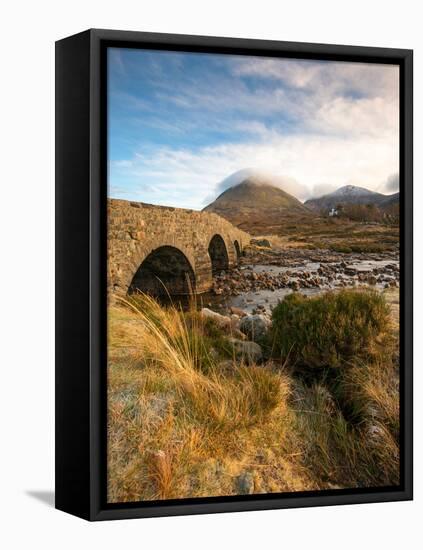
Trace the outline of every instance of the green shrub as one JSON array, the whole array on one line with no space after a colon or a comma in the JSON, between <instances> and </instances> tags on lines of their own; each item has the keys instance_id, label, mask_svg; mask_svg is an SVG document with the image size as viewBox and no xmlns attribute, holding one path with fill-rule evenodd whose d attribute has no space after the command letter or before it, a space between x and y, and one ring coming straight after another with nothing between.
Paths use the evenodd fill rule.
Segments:
<instances>
[{"instance_id":1,"label":"green shrub","mask_svg":"<svg viewBox=\"0 0 423 550\"><path fill-rule=\"evenodd\" d=\"M333 292L317 297L306 297L300 294L291 294L273 309L273 320L271 336L273 353L291 365L315 368L336 368L358 359L368 359L376 352L389 328L389 308L382 295L374 291L343 290L339 292Z\"/></svg>"},{"instance_id":2,"label":"green shrub","mask_svg":"<svg viewBox=\"0 0 423 550\"><path fill-rule=\"evenodd\" d=\"M341 244L338 244L334 243L336 244L331 244L329 248L333 251L336 252L348 254L353 252L352 247L350 246L345 245Z\"/></svg>"}]
</instances>

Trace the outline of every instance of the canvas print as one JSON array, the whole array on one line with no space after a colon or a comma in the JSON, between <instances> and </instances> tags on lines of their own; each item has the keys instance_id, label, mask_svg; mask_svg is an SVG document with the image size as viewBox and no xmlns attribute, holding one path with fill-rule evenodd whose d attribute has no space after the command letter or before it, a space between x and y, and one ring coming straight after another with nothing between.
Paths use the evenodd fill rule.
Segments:
<instances>
[{"instance_id":1,"label":"canvas print","mask_svg":"<svg viewBox=\"0 0 423 550\"><path fill-rule=\"evenodd\" d=\"M107 501L115 503L246 495L280 494L398 486L400 481L399 362L399 214L399 69L398 65L110 47L107 53L108 200Z\"/></svg>"}]
</instances>

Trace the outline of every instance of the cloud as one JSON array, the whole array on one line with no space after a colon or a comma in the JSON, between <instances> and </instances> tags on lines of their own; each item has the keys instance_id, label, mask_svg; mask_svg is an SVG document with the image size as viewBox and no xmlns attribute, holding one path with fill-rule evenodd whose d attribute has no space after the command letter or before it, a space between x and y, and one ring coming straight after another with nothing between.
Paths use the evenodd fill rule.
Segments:
<instances>
[{"instance_id":1,"label":"cloud","mask_svg":"<svg viewBox=\"0 0 423 550\"><path fill-rule=\"evenodd\" d=\"M386 180L382 186L382 190L381 192L389 194L395 193L399 191L399 173L394 173L389 176Z\"/></svg>"},{"instance_id":2,"label":"cloud","mask_svg":"<svg viewBox=\"0 0 423 550\"><path fill-rule=\"evenodd\" d=\"M399 67L394 65L342 62L272 59L250 57L241 59L232 59L231 64L232 71L235 75L245 77L257 77L282 83L292 89L299 90L307 90L310 94L324 97L340 96L369 97L385 97L391 100L399 97Z\"/></svg>"},{"instance_id":3,"label":"cloud","mask_svg":"<svg viewBox=\"0 0 423 550\"><path fill-rule=\"evenodd\" d=\"M120 49L116 48L110 48L108 51L109 62L110 66L119 76L126 75L126 71L124 62L122 58L122 54Z\"/></svg>"},{"instance_id":4,"label":"cloud","mask_svg":"<svg viewBox=\"0 0 423 550\"><path fill-rule=\"evenodd\" d=\"M253 176L256 182L270 183L275 186L278 187L301 200L303 200L310 194L306 186L301 184L296 180L294 178L283 175L276 175L270 172L263 170L259 171L252 168L246 168L236 172L227 177L218 184L215 189L214 196L210 196L210 202L216 198L216 193L219 194L228 189L240 183L244 180Z\"/></svg>"},{"instance_id":5,"label":"cloud","mask_svg":"<svg viewBox=\"0 0 423 550\"><path fill-rule=\"evenodd\" d=\"M270 131L316 133L344 136L357 135L370 135L382 138L398 134L399 128L399 74L397 66L357 63L346 63L257 58L230 57L220 64L230 70L229 74L223 71L217 74L214 70L205 71L200 75L185 74L170 87L161 85L156 92L156 98L169 108L177 109L183 119L190 118L191 122L196 121L198 128L203 129L205 124L226 126L225 120L229 120L234 130L244 128L262 138ZM254 77L254 83L249 82L246 77ZM132 102L137 105L137 100L133 97Z\"/></svg>"},{"instance_id":6,"label":"cloud","mask_svg":"<svg viewBox=\"0 0 423 550\"><path fill-rule=\"evenodd\" d=\"M399 72L396 66L359 63L325 62L255 57L150 52L142 56L135 50L115 57L117 68L111 94L111 139L109 180L112 196L131 196L136 200L199 209L212 200L246 170L269 174L280 187L302 200L330 192L345 184L359 185L375 190L396 190L394 175L399 171Z\"/></svg>"},{"instance_id":7,"label":"cloud","mask_svg":"<svg viewBox=\"0 0 423 550\"><path fill-rule=\"evenodd\" d=\"M310 196L307 198L318 198L335 191L342 185L339 185L332 183L333 184L321 183L319 184L314 185L310 192Z\"/></svg>"},{"instance_id":8,"label":"cloud","mask_svg":"<svg viewBox=\"0 0 423 550\"><path fill-rule=\"evenodd\" d=\"M394 143L369 137L358 140L353 138L341 140L333 137L300 135L296 136L280 136L269 142L237 143L225 143L213 146L177 149L169 147L162 147L149 151L140 151L127 166L111 165L110 172L111 190L114 191L114 182L128 181L138 200L200 209L210 197L215 198L222 190L222 183L228 175L244 169L249 166L252 170L271 174L280 181L283 188L303 200L323 191L321 182L325 182L325 189L336 188L346 184L359 185L373 189L397 168L396 147ZM160 193L149 191L144 194L146 181Z\"/></svg>"}]
</instances>

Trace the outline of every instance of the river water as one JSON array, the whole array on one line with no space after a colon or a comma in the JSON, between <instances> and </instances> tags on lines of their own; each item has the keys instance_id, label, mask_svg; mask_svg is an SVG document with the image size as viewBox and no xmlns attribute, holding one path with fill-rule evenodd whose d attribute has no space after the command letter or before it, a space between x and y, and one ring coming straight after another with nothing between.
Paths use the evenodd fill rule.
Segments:
<instances>
[{"instance_id":1,"label":"river water","mask_svg":"<svg viewBox=\"0 0 423 550\"><path fill-rule=\"evenodd\" d=\"M359 287L368 287L383 291L388 281L394 280L399 284L399 259L378 259L350 257L344 261L328 262L327 260L322 262L305 260L296 262L283 262L289 265L270 265L258 263L252 263L239 266L238 274L251 280L251 273L256 273L259 277L268 274L273 277L284 276L288 283L281 288L267 289L253 288L246 291L238 291L232 294L226 292L218 295L212 291L195 296L196 309L207 307L224 314L228 313L232 306L241 309L247 313L252 313L257 310L265 311L269 314L276 304L294 291L288 286L291 282L300 281L304 275L319 278L319 286L312 288L300 288L296 291L309 296L318 295L334 289ZM166 305L171 303L185 310L192 306L187 296L175 296L170 300L164 296L159 300ZM362 279L374 273L385 280L370 285ZM319 268L330 270L323 273ZM229 271L228 278L233 277Z\"/></svg>"},{"instance_id":2,"label":"river water","mask_svg":"<svg viewBox=\"0 0 423 550\"><path fill-rule=\"evenodd\" d=\"M301 288L298 292L309 296L321 294L330 290L347 287L369 287L382 291L385 287L385 283L381 282L372 285L359 281L359 275L371 274L376 270L383 271L388 266L395 265L398 269L400 261L391 259L385 260L357 259L347 263L346 268L357 271L355 275L338 274L336 280L325 282L325 277L321 278L324 282L317 288ZM293 292L292 288L281 288L273 290L254 290L243 292L236 296L229 296L225 298L214 297L210 303L219 309L227 309L232 306L239 308L250 314L259 307L270 313L272 309L280 301ZM273 275L292 273L288 281L296 280L295 273L308 272L312 275L317 275L318 271L322 264L318 262L306 262L295 267L291 266L260 265L260 264L243 266L242 270L248 270L257 273L269 273ZM325 262L324 266L337 267L338 263L329 263Z\"/></svg>"}]
</instances>

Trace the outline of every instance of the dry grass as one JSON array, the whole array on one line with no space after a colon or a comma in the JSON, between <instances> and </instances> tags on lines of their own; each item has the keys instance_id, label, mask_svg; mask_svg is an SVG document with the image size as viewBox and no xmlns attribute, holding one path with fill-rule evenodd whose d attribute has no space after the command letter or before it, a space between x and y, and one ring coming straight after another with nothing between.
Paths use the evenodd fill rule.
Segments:
<instances>
[{"instance_id":1,"label":"dry grass","mask_svg":"<svg viewBox=\"0 0 423 550\"><path fill-rule=\"evenodd\" d=\"M311 469L314 473L323 467L322 475L342 484L358 482L360 486L383 485L397 485L399 481L399 391L397 311L389 308L385 296L372 291L345 290L311 298L298 296L287 299L274 310L273 330L274 350L281 355L284 362L293 368L297 380L307 380L310 387L299 392L299 400L305 402L312 400L308 407L316 416L311 423L298 416L304 434L300 440L309 441L317 438L313 447L317 452L318 459Z\"/></svg>"},{"instance_id":2,"label":"dry grass","mask_svg":"<svg viewBox=\"0 0 423 550\"><path fill-rule=\"evenodd\" d=\"M146 296L141 307L128 304L111 309L109 321L109 497L111 501L166 498L215 494L232 494L235 490L234 478L248 466L248 460L254 460L257 442L272 436L272 423L278 417L280 424L278 432L282 439L285 428L282 420L287 414L288 381L284 375L263 367L247 366L228 359L224 368L218 368L211 356L211 349L203 349L205 327L197 314L184 315L174 308L164 309Z\"/></svg>"},{"instance_id":3,"label":"dry grass","mask_svg":"<svg viewBox=\"0 0 423 550\"><path fill-rule=\"evenodd\" d=\"M380 223L374 224L350 221L345 219L316 217L309 219L300 219L296 221L283 221L280 226L273 229L273 234L268 231L259 238L267 238L276 247L290 248L323 249L346 253L360 253L393 251L398 250L399 242L399 224L386 224Z\"/></svg>"},{"instance_id":4,"label":"dry grass","mask_svg":"<svg viewBox=\"0 0 423 550\"><path fill-rule=\"evenodd\" d=\"M245 491L238 481L247 474L252 481L248 490L257 493L311 490L327 488L395 484L398 474L398 396L394 354L388 369L386 362L357 363L336 386L324 380L307 383L272 361L260 366L247 366L236 361L224 333L210 321L206 321L194 311L183 313L173 307L163 308L150 298L143 296L109 308L108 412L108 498L110 502L229 495Z\"/></svg>"}]
</instances>

